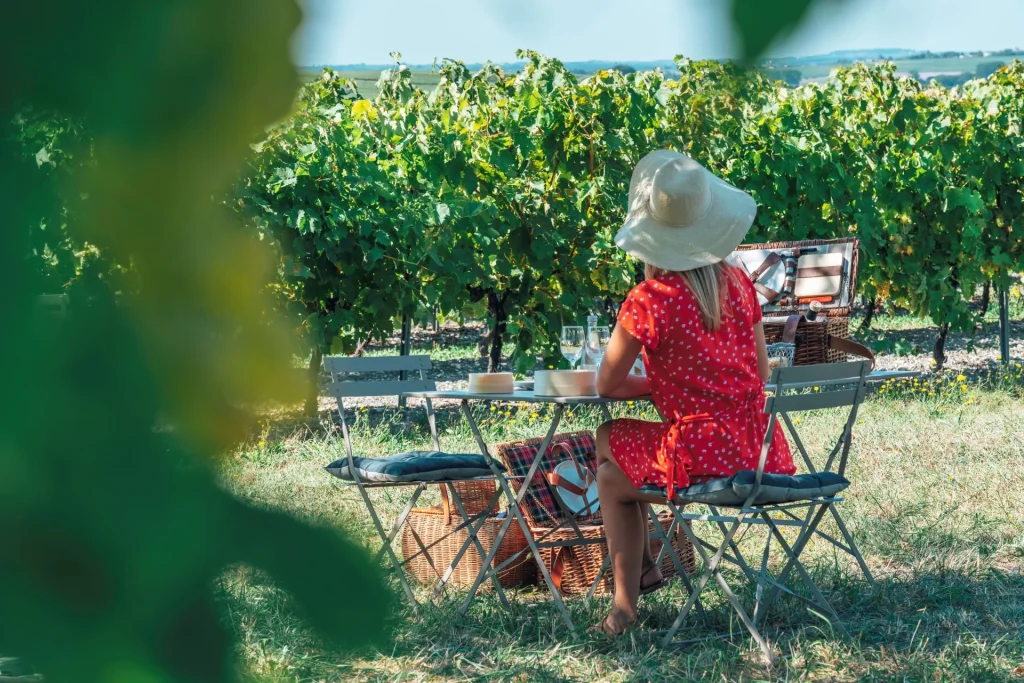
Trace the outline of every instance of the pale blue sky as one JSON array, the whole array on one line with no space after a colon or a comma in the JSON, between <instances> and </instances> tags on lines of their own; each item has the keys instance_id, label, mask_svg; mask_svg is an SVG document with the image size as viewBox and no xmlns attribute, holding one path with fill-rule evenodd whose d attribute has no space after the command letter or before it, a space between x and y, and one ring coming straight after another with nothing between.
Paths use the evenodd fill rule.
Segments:
<instances>
[{"instance_id":1,"label":"pale blue sky","mask_svg":"<svg viewBox=\"0 0 1024 683\"><path fill-rule=\"evenodd\" d=\"M298 64L388 63L391 50L401 52L407 63L431 63L435 58L450 57L467 62L514 61L516 48L531 48L565 61L670 59L679 53L696 59L733 56L733 38L726 19L725 0L433 0L300 0L307 12L294 49ZM1024 47L1024 0L824 0L801 29L773 49L776 55L811 55L842 49L894 48L960 51Z\"/></svg>"}]
</instances>

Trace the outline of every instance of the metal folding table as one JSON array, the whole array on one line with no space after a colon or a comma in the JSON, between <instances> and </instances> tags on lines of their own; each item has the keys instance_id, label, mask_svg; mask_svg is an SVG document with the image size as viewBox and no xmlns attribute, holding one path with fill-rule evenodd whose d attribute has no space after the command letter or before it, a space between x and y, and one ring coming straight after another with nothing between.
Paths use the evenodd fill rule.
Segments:
<instances>
[{"instance_id":1,"label":"metal folding table","mask_svg":"<svg viewBox=\"0 0 1024 683\"><path fill-rule=\"evenodd\" d=\"M485 457L508 503L508 513L482 566L480 574L474 582L460 611L464 615L471 604L480 586L495 570L491 564L508 529L514 520L520 525L528 545L555 604L567 625L574 629L574 624L545 564L537 542L532 535L529 525L520 511L520 505L527 495L528 485L522 485L517 495L512 489L505 472L491 454L470 407L471 402L510 402L536 404L549 404L554 406L551 423L541 444L537 451L538 455L546 453L557 431L567 407L574 406L599 406L607 420L612 420L610 408L612 404L633 401L652 401L650 396L627 398L610 398L594 396L570 397L537 396L533 391L516 391L506 394L493 394L454 390L450 391L421 391L404 393L402 397L437 400L457 400L481 451ZM875 371L866 377L870 384L917 375L921 373L898 371ZM531 483L544 458L536 457L523 481ZM769 384L765 391L775 390ZM811 388L814 383L808 383L806 388ZM801 388L795 385L787 388Z\"/></svg>"}]
</instances>

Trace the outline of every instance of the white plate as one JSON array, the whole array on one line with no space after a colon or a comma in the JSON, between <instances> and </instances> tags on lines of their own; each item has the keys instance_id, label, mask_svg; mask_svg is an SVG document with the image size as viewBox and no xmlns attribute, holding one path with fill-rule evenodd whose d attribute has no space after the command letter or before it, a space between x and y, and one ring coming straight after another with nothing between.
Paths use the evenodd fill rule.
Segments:
<instances>
[{"instance_id":1,"label":"white plate","mask_svg":"<svg viewBox=\"0 0 1024 683\"><path fill-rule=\"evenodd\" d=\"M597 372L589 370L546 370L535 372L534 387L535 395L547 397L592 397L597 395L596 383Z\"/></svg>"},{"instance_id":2,"label":"white plate","mask_svg":"<svg viewBox=\"0 0 1024 683\"><path fill-rule=\"evenodd\" d=\"M583 496L558 486L552 486L553 490L559 497L567 509L575 515L582 513L590 515L596 513L599 508L599 503L596 476L584 468L582 474L577 468L577 462L570 460L561 461L552 472L584 492ZM585 477L588 481L584 481Z\"/></svg>"}]
</instances>

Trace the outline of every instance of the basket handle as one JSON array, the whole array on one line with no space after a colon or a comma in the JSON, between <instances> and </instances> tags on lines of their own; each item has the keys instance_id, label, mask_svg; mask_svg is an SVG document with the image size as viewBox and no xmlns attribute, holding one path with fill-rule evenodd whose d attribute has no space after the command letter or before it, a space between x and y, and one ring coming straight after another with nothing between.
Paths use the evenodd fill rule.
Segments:
<instances>
[{"instance_id":1,"label":"basket handle","mask_svg":"<svg viewBox=\"0 0 1024 683\"><path fill-rule=\"evenodd\" d=\"M782 336L782 341L785 343L795 343L796 339L796 334L800 324L804 319L804 315L790 315L786 319Z\"/></svg>"},{"instance_id":2,"label":"basket handle","mask_svg":"<svg viewBox=\"0 0 1024 683\"><path fill-rule=\"evenodd\" d=\"M829 337L829 346L833 349L848 354L868 359L871 363L872 370L875 366L876 360L874 353L865 346L852 340L833 336Z\"/></svg>"},{"instance_id":3,"label":"basket handle","mask_svg":"<svg viewBox=\"0 0 1024 683\"><path fill-rule=\"evenodd\" d=\"M572 547L560 547L554 553L550 570L550 576L556 591L560 594L562 593L562 586L565 558L565 554L572 554Z\"/></svg>"},{"instance_id":4,"label":"basket handle","mask_svg":"<svg viewBox=\"0 0 1024 683\"><path fill-rule=\"evenodd\" d=\"M446 527L451 525L451 505L449 500L449 496L446 484L439 484L442 504L442 510L444 518L444 524Z\"/></svg>"}]
</instances>

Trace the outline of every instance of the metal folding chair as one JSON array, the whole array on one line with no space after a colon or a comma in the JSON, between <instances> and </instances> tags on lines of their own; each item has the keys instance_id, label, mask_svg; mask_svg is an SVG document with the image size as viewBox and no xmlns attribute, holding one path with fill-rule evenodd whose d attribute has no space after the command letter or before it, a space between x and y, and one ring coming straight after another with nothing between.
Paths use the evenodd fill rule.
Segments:
<instances>
[{"instance_id":1,"label":"metal folding chair","mask_svg":"<svg viewBox=\"0 0 1024 683\"><path fill-rule=\"evenodd\" d=\"M664 636L663 645L670 645L692 609L700 606L700 594L713 578L750 634L769 659L775 659L758 627L781 591L805 602L825 616L845 639L849 637L841 621L799 558L826 514L843 500L837 494L850 485L844 474L850 450L853 426L866 392L869 362L838 364L780 368L772 374L773 393L766 401L765 411L770 417L756 472L741 472L726 480L694 486L677 493L676 500L667 502L677 526L687 534L703 561L703 570L674 624ZM789 413L831 408L849 408L849 415L824 471L789 476L765 475L764 469L775 426L781 418L796 435ZM749 614L721 572L725 562L735 565L755 589L753 613ZM768 531L759 563L750 563L742 554L740 544L744 534L755 526ZM717 547L697 536L685 521L709 523L722 537ZM786 563L776 576L771 573L768 566L773 543L783 550ZM786 583L795 570L810 598L793 591ZM799 531L792 546L780 529L791 526ZM707 513L683 512L682 504L706 506ZM859 556L847 531L850 553ZM801 454L807 451L800 442Z\"/></svg>"},{"instance_id":2,"label":"metal folding chair","mask_svg":"<svg viewBox=\"0 0 1024 683\"><path fill-rule=\"evenodd\" d=\"M488 555L477 536L489 513L495 509L502 495L501 487L497 487L485 510L473 516L468 515L454 483L470 481L495 481L493 476L424 481L382 482L363 481L355 467L352 440L345 414L344 398L395 396L408 392L436 390L435 383L425 375L432 368L429 356L407 356L358 358L342 357L324 357L323 364L330 376L329 392L336 398L348 467L353 479L349 484L358 490L383 544L376 557L378 563L386 556L407 597L418 607L418 601L405 575L404 566L423 554L433 568L429 550L437 543L426 546L417 535L413 536L419 550L415 555L400 560L393 546L420 497L429 484L445 486L463 521L451 530L452 535L465 528L468 537L442 574L436 567L439 577L433 592L434 597L440 594L460 561L472 544L483 558ZM369 490L396 487L414 488L411 497L389 530L385 529L369 495ZM402 377L397 380L360 381L346 378L350 373L385 373L400 372ZM429 398L424 400L434 451L440 451L433 402ZM495 572L491 576L497 595L505 606L509 604ZM418 378L405 379L406 373L418 373Z\"/></svg>"},{"instance_id":3,"label":"metal folding chair","mask_svg":"<svg viewBox=\"0 0 1024 683\"><path fill-rule=\"evenodd\" d=\"M845 431L827 455L825 464L821 470L816 469L814 462L803 442L788 412L780 412L779 416L784 423L792 444L796 447L808 472L812 474L825 473L834 473L844 477L852 441L852 423L849 431ZM827 508L843 538L842 541L818 528L814 529L816 535L854 558L871 589L876 588L876 582L853 537L834 503L830 503ZM856 417L856 406L853 417ZM786 512L791 517L792 513Z\"/></svg>"}]
</instances>

